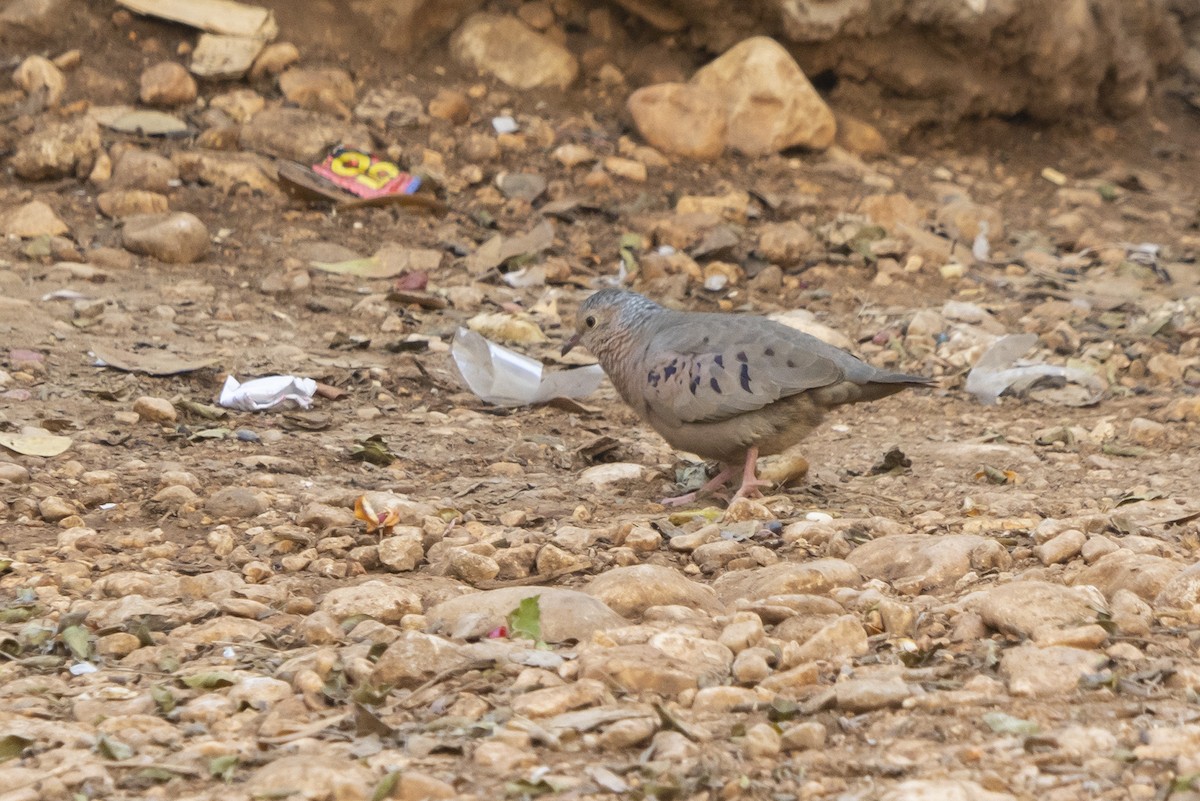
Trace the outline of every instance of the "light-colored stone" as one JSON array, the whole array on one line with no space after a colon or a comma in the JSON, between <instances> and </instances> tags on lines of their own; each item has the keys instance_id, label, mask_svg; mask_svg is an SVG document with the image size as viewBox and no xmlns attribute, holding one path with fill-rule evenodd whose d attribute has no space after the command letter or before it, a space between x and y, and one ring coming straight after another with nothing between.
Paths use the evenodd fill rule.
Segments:
<instances>
[{"instance_id":1,"label":"light-colored stone","mask_svg":"<svg viewBox=\"0 0 1200 801\"><path fill-rule=\"evenodd\" d=\"M818 721L805 721L784 728L782 735L782 745L785 750L808 750L820 748L824 746L827 734L826 727Z\"/></svg>"},{"instance_id":2,"label":"light-colored stone","mask_svg":"<svg viewBox=\"0 0 1200 801\"><path fill-rule=\"evenodd\" d=\"M83 177L91 170L101 143L99 124L90 117L81 117L73 120L50 124L16 140L16 151L9 162L18 176L31 180L65 177L78 174Z\"/></svg>"},{"instance_id":3,"label":"light-colored stone","mask_svg":"<svg viewBox=\"0 0 1200 801\"><path fill-rule=\"evenodd\" d=\"M285 797L299 798L308 801L365 801L370 797L375 778L371 771L354 760L340 756L307 753L280 757L255 770L245 784L246 792L254 796Z\"/></svg>"},{"instance_id":4,"label":"light-colored stone","mask_svg":"<svg viewBox=\"0 0 1200 801\"><path fill-rule=\"evenodd\" d=\"M172 403L167 399L148 396L141 396L133 403L133 410L142 420L159 423L173 423L177 418L177 412Z\"/></svg>"},{"instance_id":5,"label":"light-colored stone","mask_svg":"<svg viewBox=\"0 0 1200 801\"><path fill-rule=\"evenodd\" d=\"M199 261L208 253L210 246L208 230L200 219L188 212L139 215L126 219L122 234L122 243L127 250L152 257L167 263L189 263Z\"/></svg>"},{"instance_id":6,"label":"light-colored stone","mask_svg":"<svg viewBox=\"0 0 1200 801\"><path fill-rule=\"evenodd\" d=\"M1177 561L1154 555L1135 552L1122 548L1103 556L1076 576L1073 583L1078 585L1089 584L1096 586L1107 597L1111 597L1118 589L1128 589L1147 601L1155 599L1175 577L1182 572L1183 566Z\"/></svg>"},{"instance_id":7,"label":"light-colored stone","mask_svg":"<svg viewBox=\"0 0 1200 801\"><path fill-rule=\"evenodd\" d=\"M567 49L513 17L488 13L478 13L469 17L451 38L451 52L458 61L480 72L490 74L512 87L521 90L543 87L564 89L574 81L579 69L578 61Z\"/></svg>"},{"instance_id":8,"label":"light-colored stone","mask_svg":"<svg viewBox=\"0 0 1200 801\"><path fill-rule=\"evenodd\" d=\"M13 82L29 95L39 92L43 92L43 105L52 108L60 103L66 88L66 78L62 71L51 60L39 55L33 55L25 58L13 73Z\"/></svg>"},{"instance_id":9,"label":"light-colored stone","mask_svg":"<svg viewBox=\"0 0 1200 801\"><path fill-rule=\"evenodd\" d=\"M854 712L864 712L887 707L896 707L914 693L912 689L899 675L885 678L858 678L839 681L835 687L837 708Z\"/></svg>"},{"instance_id":10,"label":"light-colored stone","mask_svg":"<svg viewBox=\"0 0 1200 801\"><path fill-rule=\"evenodd\" d=\"M838 662L868 653L869 647L866 631L857 618L851 615L843 615L823 625L796 649L794 659L801 661L823 661Z\"/></svg>"},{"instance_id":11,"label":"light-colored stone","mask_svg":"<svg viewBox=\"0 0 1200 801\"><path fill-rule=\"evenodd\" d=\"M858 546L845 558L866 576L891 582L898 591L913 594L946 589L969 572L1009 567L1011 558L1005 548L993 539L977 535L963 534L939 535L912 534L882 537Z\"/></svg>"},{"instance_id":12,"label":"light-colored stone","mask_svg":"<svg viewBox=\"0 0 1200 801\"><path fill-rule=\"evenodd\" d=\"M1041 641L1053 638L1062 630L1096 621L1099 612L1104 611L1103 599L1097 598L1095 592L1084 588L1070 587L1043 581L1018 581L988 589L975 606L986 624L1005 633Z\"/></svg>"},{"instance_id":13,"label":"light-colored stone","mask_svg":"<svg viewBox=\"0 0 1200 801\"><path fill-rule=\"evenodd\" d=\"M140 87L139 92L142 102L148 105L171 107L185 105L193 102L197 96L198 88L195 80L183 65L170 61L156 64L144 70L139 79Z\"/></svg>"},{"instance_id":14,"label":"light-colored stone","mask_svg":"<svg viewBox=\"0 0 1200 801\"><path fill-rule=\"evenodd\" d=\"M355 616L366 616L384 623L398 623L405 615L419 613L422 608L420 596L410 590L377 580L372 580L354 586L338 587L329 591L320 602L320 608L340 621Z\"/></svg>"},{"instance_id":15,"label":"light-colored stone","mask_svg":"<svg viewBox=\"0 0 1200 801\"><path fill-rule=\"evenodd\" d=\"M599 600L579 591L550 587L510 587L465 595L439 603L428 610L427 614L432 630L447 632L456 638L482 634L505 624L506 618L525 598L538 596L541 615L542 639L551 644L572 640L583 642L590 640L594 632L627 625L627 621Z\"/></svg>"},{"instance_id":16,"label":"light-colored stone","mask_svg":"<svg viewBox=\"0 0 1200 801\"><path fill-rule=\"evenodd\" d=\"M42 236L59 236L68 233L70 229L49 205L39 200L34 200L0 214L0 234L24 238L34 238Z\"/></svg>"},{"instance_id":17,"label":"light-colored stone","mask_svg":"<svg viewBox=\"0 0 1200 801\"><path fill-rule=\"evenodd\" d=\"M599 599L619 615L634 618L650 607L677 604L714 613L723 612L723 607L712 588L690 580L673 568L648 563L626 567L612 568L594 578L585 589L587 593Z\"/></svg>"},{"instance_id":18,"label":"light-colored stone","mask_svg":"<svg viewBox=\"0 0 1200 801\"><path fill-rule=\"evenodd\" d=\"M1068 529L1033 549L1034 556L1038 558L1044 565L1056 564L1066 562L1079 555L1087 539L1087 535L1076 529Z\"/></svg>"},{"instance_id":19,"label":"light-colored stone","mask_svg":"<svg viewBox=\"0 0 1200 801\"><path fill-rule=\"evenodd\" d=\"M666 152L700 160L713 160L724 151L727 126L725 107L714 93L689 85L674 83L646 86L631 94L627 102L627 107L640 134L652 146Z\"/></svg>"},{"instance_id":20,"label":"light-colored stone","mask_svg":"<svg viewBox=\"0 0 1200 801\"><path fill-rule=\"evenodd\" d=\"M782 562L765 567L727 572L717 578L713 585L719 597L726 603L732 603L739 599L761 599L777 595L827 593L835 587L856 587L861 585L861 576L857 568L849 562L838 559L823 558L800 563L794 562Z\"/></svg>"},{"instance_id":21,"label":"light-colored stone","mask_svg":"<svg viewBox=\"0 0 1200 801\"><path fill-rule=\"evenodd\" d=\"M422 632L409 630L401 633L387 648L375 663L371 678L375 686L405 687L409 688L417 686L443 671L457 666L469 660L461 646L448 640Z\"/></svg>"},{"instance_id":22,"label":"light-colored stone","mask_svg":"<svg viewBox=\"0 0 1200 801\"><path fill-rule=\"evenodd\" d=\"M1001 655L1000 670L1012 695L1040 697L1070 694L1074 692L1081 678L1099 671L1109 660L1104 653L1064 646L1039 647L1033 644L1024 644L1007 650Z\"/></svg>"},{"instance_id":23,"label":"light-colored stone","mask_svg":"<svg viewBox=\"0 0 1200 801\"><path fill-rule=\"evenodd\" d=\"M744 40L698 71L691 80L691 84L716 96L727 111L727 145L749 156L762 156L796 146L822 150L832 143L836 132L836 122L832 113L787 51L774 39L759 36Z\"/></svg>"},{"instance_id":24,"label":"light-colored stone","mask_svg":"<svg viewBox=\"0 0 1200 801\"><path fill-rule=\"evenodd\" d=\"M166 213L169 209L168 199L163 195L156 192L133 189L121 189L100 193L96 199L97 208L106 216L115 219L123 219L140 215L156 215Z\"/></svg>"},{"instance_id":25,"label":"light-colored stone","mask_svg":"<svg viewBox=\"0 0 1200 801\"><path fill-rule=\"evenodd\" d=\"M602 704L612 699L602 682L591 679L582 679L573 683L530 691L513 698L511 702L512 712L525 717L547 717L564 713L575 709Z\"/></svg>"},{"instance_id":26,"label":"light-colored stone","mask_svg":"<svg viewBox=\"0 0 1200 801\"><path fill-rule=\"evenodd\" d=\"M1016 801L1016 797L1008 793L989 791L974 781L961 779L914 779L901 782L880 795L880 801Z\"/></svg>"}]
</instances>

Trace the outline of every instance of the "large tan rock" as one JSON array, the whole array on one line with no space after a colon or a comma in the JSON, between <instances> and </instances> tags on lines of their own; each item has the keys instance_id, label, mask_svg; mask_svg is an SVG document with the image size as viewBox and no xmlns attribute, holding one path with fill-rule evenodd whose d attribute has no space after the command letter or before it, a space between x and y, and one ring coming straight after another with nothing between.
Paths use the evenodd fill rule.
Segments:
<instances>
[{"instance_id":1,"label":"large tan rock","mask_svg":"<svg viewBox=\"0 0 1200 801\"><path fill-rule=\"evenodd\" d=\"M627 101L627 107L642 137L652 146L678 155L701 160L712 160L724 151L727 126L725 111L718 97L711 92L685 84L665 83L642 88L633 93Z\"/></svg>"},{"instance_id":2,"label":"large tan rock","mask_svg":"<svg viewBox=\"0 0 1200 801\"><path fill-rule=\"evenodd\" d=\"M727 112L727 145L747 155L760 156L797 146L823 150L833 142L837 126L833 114L786 49L770 37L758 36L740 42L694 75L689 84L719 97Z\"/></svg>"},{"instance_id":3,"label":"large tan rock","mask_svg":"<svg viewBox=\"0 0 1200 801\"><path fill-rule=\"evenodd\" d=\"M468 18L452 37L451 52L458 61L481 72L490 74L515 89L530 89L538 87L553 87L564 89L573 82L578 73L578 61L568 50L549 38L533 30L515 17L480 12Z\"/></svg>"}]
</instances>

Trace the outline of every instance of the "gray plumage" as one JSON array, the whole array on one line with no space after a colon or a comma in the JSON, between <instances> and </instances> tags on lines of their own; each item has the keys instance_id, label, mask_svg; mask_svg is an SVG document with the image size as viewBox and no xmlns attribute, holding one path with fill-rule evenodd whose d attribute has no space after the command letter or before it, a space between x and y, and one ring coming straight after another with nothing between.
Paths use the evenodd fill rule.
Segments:
<instances>
[{"instance_id":1,"label":"gray plumage","mask_svg":"<svg viewBox=\"0 0 1200 801\"><path fill-rule=\"evenodd\" d=\"M748 457L747 476L752 476L752 456L778 453L796 444L816 426L827 409L843 404L880 399L909 387L928 386L930 378L881 370L810 335L758 316L671 311L634 292L607 288L588 297L578 310L576 332L563 351L581 343L597 358L623 399L675 448L732 464Z\"/></svg>"}]
</instances>

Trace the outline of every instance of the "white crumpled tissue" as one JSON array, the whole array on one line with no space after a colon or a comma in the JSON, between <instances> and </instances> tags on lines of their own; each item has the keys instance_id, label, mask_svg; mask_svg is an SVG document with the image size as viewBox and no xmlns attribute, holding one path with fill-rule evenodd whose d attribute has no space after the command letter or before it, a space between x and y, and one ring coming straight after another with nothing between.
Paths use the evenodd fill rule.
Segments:
<instances>
[{"instance_id":1,"label":"white crumpled tissue","mask_svg":"<svg viewBox=\"0 0 1200 801\"><path fill-rule=\"evenodd\" d=\"M220 406L243 411L258 411L272 408L290 401L304 410L310 408L318 383L313 379L287 375L277 375L253 379L241 384L234 376L228 376L221 391L218 402Z\"/></svg>"}]
</instances>

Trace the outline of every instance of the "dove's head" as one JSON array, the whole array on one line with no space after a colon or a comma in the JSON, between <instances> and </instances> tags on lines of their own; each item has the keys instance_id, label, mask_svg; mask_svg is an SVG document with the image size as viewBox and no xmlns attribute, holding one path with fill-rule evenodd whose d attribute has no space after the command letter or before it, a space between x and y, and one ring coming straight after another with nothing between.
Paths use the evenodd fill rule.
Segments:
<instances>
[{"instance_id":1,"label":"dove's head","mask_svg":"<svg viewBox=\"0 0 1200 801\"><path fill-rule=\"evenodd\" d=\"M603 289L591 295L580 305L576 317L576 329L574 335L569 338L562 349L563 356L577 345L582 345L598 357L628 341L633 332L640 328L654 313L662 309L659 305L639 294L621 289Z\"/></svg>"}]
</instances>

